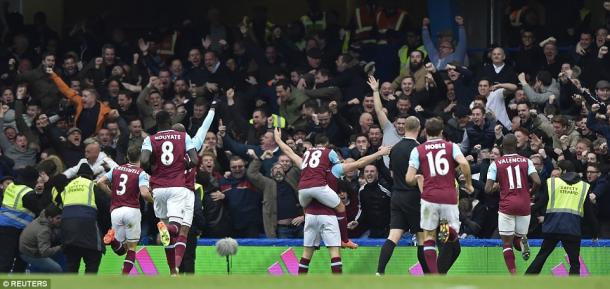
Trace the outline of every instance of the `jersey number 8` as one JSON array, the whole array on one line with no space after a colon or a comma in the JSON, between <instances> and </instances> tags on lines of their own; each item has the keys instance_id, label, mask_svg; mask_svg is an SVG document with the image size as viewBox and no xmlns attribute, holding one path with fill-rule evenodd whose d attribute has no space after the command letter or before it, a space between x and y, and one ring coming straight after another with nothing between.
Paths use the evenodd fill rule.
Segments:
<instances>
[{"instance_id":1,"label":"jersey number 8","mask_svg":"<svg viewBox=\"0 0 610 289\"><path fill-rule=\"evenodd\" d=\"M161 148L162 152L161 157L161 163L166 166L170 166L173 163L174 159L173 150L173 146L172 142L168 141L166 141L162 143Z\"/></svg>"}]
</instances>

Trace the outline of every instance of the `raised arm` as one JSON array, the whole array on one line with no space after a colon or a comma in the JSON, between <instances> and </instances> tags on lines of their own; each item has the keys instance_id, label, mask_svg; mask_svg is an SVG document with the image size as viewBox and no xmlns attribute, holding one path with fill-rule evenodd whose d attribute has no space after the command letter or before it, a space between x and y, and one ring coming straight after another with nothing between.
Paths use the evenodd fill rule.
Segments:
<instances>
[{"instance_id":1,"label":"raised arm","mask_svg":"<svg viewBox=\"0 0 610 289\"><path fill-rule=\"evenodd\" d=\"M363 157L360 158L356 161L348 163L344 163L342 164L343 170L344 173L356 170L361 168L373 162L379 158L383 156L389 155L390 151L391 151L391 147L387 146L381 146L378 151L373 154Z\"/></svg>"},{"instance_id":2,"label":"raised arm","mask_svg":"<svg viewBox=\"0 0 610 289\"><path fill-rule=\"evenodd\" d=\"M215 109L216 101L213 101L211 107L206 116L202 124L197 131L194 137L192 138L193 144L195 147L196 151L200 151L203 145L205 137L213 121L215 114Z\"/></svg>"},{"instance_id":3,"label":"raised arm","mask_svg":"<svg viewBox=\"0 0 610 289\"><path fill-rule=\"evenodd\" d=\"M276 127L275 130L274 137L275 141L278 145L284 154L286 154L293 162L296 165L300 168L302 163L302 158L295 153L281 138L281 129Z\"/></svg>"},{"instance_id":4,"label":"raised arm","mask_svg":"<svg viewBox=\"0 0 610 289\"><path fill-rule=\"evenodd\" d=\"M51 79L55 84L60 92L71 102L78 105L78 104L82 103L82 97L77 94L76 91L72 90L57 74L51 70L51 73L49 74Z\"/></svg>"},{"instance_id":5,"label":"raised arm","mask_svg":"<svg viewBox=\"0 0 610 289\"><path fill-rule=\"evenodd\" d=\"M383 106L381 100L379 92L379 84L378 80L375 79L374 76L369 76L368 84L373 92L374 108L381 127L383 129L389 120L387 116L383 110Z\"/></svg>"}]
</instances>

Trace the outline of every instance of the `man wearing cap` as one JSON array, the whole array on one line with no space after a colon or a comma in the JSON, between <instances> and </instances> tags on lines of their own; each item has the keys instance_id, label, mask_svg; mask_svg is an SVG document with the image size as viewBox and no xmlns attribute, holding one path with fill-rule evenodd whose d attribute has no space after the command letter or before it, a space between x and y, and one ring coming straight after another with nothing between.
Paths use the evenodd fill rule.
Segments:
<instances>
[{"instance_id":1,"label":"man wearing cap","mask_svg":"<svg viewBox=\"0 0 610 289\"><path fill-rule=\"evenodd\" d=\"M0 272L4 273L13 272L24 272L26 264L19 258L19 237L24 228L33 220L35 215L40 212L36 195L32 188L35 186L38 178L38 171L31 165L17 171L17 176L14 182L10 182L10 180L4 180L11 183L4 189L4 195L0 209L0 245Z\"/></svg>"},{"instance_id":2,"label":"man wearing cap","mask_svg":"<svg viewBox=\"0 0 610 289\"><path fill-rule=\"evenodd\" d=\"M101 152L101 148L98 142L93 142L88 144L85 148L85 157L80 160L76 165L70 168L62 173L68 178L72 178L77 175L77 172L83 163L89 165L93 172L93 177L98 177L106 171L118 166L118 164L103 152Z\"/></svg>"},{"instance_id":3,"label":"man wearing cap","mask_svg":"<svg viewBox=\"0 0 610 289\"><path fill-rule=\"evenodd\" d=\"M315 47L308 49L306 53L307 58L307 62L306 71L318 70L318 69L322 68L322 52L319 48Z\"/></svg>"},{"instance_id":4,"label":"man wearing cap","mask_svg":"<svg viewBox=\"0 0 610 289\"><path fill-rule=\"evenodd\" d=\"M104 194L98 190L95 190L95 182L92 181L94 172L88 164L84 163L79 166L76 176L65 186L64 190L60 195L63 208L61 227L61 233L63 240L63 246L66 257L66 272L78 273L81 261L84 260L86 273L97 273L100 264L102 253L105 248L102 243L101 234L97 222L97 205Z\"/></svg>"},{"instance_id":5,"label":"man wearing cap","mask_svg":"<svg viewBox=\"0 0 610 289\"><path fill-rule=\"evenodd\" d=\"M48 125L43 131L44 135L47 135L52 145L52 146L61 158L67 167L71 167L76 165L79 163L80 159L84 157L84 146L82 142L82 134L80 129L73 127L69 129L64 137L57 126Z\"/></svg>"},{"instance_id":6,"label":"man wearing cap","mask_svg":"<svg viewBox=\"0 0 610 289\"><path fill-rule=\"evenodd\" d=\"M607 106L610 105L610 82L606 80L601 80L597 82L595 92L598 100L603 103Z\"/></svg>"}]
</instances>

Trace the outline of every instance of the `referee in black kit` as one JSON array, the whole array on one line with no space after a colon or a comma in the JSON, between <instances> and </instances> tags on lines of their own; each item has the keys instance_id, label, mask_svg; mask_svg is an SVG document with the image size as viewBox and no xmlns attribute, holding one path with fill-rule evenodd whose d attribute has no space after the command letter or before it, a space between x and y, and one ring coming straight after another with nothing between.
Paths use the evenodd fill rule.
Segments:
<instances>
[{"instance_id":1,"label":"referee in black kit","mask_svg":"<svg viewBox=\"0 0 610 289\"><path fill-rule=\"evenodd\" d=\"M407 185L405 177L409 166L408 160L412 150L416 148L419 144L417 140L421 126L418 118L411 116L406 119L405 128L405 136L397 143L393 146L389 156L390 160L390 170L392 171L393 183L391 201L391 213L390 230L389 235L381 250L378 263L377 275L383 275L387 264L392 256L395 247L405 232L409 231L413 234L417 234L418 242L417 255L424 272L429 273L423 252L423 240L420 227L420 202L421 194L418 187L414 187Z\"/></svg>"},{"instance_id":2,"label":"referee in black kit","mask_svg":"<svg viewBox=\"0 0 610 289\"><path fill-rule=\"evenodd\" d=\"M405 135L403 139L393 146L390 155L390 169L393 174L393 183L391 201L391 212L390 233L381 250L378 264L377 275L383 275L396 245L406 231L409 231L417 236L417 256L424 273L429 273L423 250L423 232L420 227L420 207L421 193L418 187L414 187L407 185L405 176L409 166L408 160L412 150L420 144L417 140L421 126L419 119L413 116L407 118L405 126ZM438 267L441 274L447 273L459 255L461 250L459 242L445 242L439 250Z\"/></svg>"}]
</instances>

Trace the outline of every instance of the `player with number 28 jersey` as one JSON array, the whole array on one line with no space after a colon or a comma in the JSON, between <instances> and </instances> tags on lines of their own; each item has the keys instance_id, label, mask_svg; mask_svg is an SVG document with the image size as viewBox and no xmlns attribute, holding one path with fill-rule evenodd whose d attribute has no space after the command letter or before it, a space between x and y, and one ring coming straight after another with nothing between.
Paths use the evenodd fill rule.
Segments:
<instances>
[{"instance_id":1,"label":"player with number 28 jersey","mask_svg":"<svg viewBox=\"0 0 610 289\"><path fill-rule=\"evenodd\" d=\"M333 170L340 170L342 166L334 166L340 162L337 153L330 149L319 146L311 148L304 152L301 168L302 171L298 186L299 192L299 201L302 207L306 207L313 198L317 199L321 203L328 207L333 208L337 207L340 202L338 195L328 185L327 180L327 176ZM339 176L341 172L332 172Z\"/></svg>"}]
</instances>

